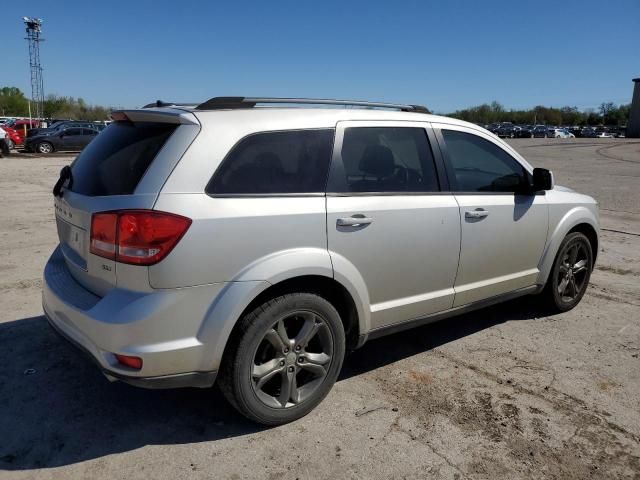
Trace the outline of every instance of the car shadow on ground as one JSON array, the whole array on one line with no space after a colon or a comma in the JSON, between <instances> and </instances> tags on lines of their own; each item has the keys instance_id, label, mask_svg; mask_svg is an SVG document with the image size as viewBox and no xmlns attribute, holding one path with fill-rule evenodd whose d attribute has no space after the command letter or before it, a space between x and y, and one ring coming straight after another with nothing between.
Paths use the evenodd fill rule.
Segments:
<instances>
[{"instance_id":1,"label":"car shadow on ground","mask_svg":"<svg viewBox=\"0 0 640 480\"><path fill-rule=\"evenodd\" d=\"M92 363L54 333L43 317L33 317L0 324L0 433L0 470L24 470L64 466L117 453L130 451L148 445L195 443L245 435L257 432L264 429L247 421L231 408L216 389L145 390L118 383L109 383ZM510 320L531 319L544 315L531 299L522 299L372 341L347 357L340 380L345 380Z\"/></svg>"}]
</instances>

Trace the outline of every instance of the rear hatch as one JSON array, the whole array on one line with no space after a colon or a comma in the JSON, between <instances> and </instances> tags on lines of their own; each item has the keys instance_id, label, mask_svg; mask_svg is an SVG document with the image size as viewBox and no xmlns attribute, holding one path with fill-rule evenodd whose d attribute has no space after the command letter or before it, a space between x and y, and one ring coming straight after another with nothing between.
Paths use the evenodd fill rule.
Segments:
<instances>
[{"instance_id":1,"label":"rear hatch","mask_svg":"<svg viewBox=\"0 0 640 480\"><path fill-rule=\"evenodd\" d=\"M70 176L65 172L60 193L54 196L57 229L61 247L66 263L75 279L89 290L101 296L118 285L118 264L113 260L90 253L91 215L100 212L135 209L151 210L157 196L168 176L199 131L199 124L192 114L181 110L159 109L115 112L113 123L96 137L70 165ZM148 289L148 275L139 275L144 266L120 265L122 278L127 271L139 280L144 279L144 285L137 284L140 290ZM121 278L121 284L131 285L131 279Z\"/></svg>"}]
</instances>

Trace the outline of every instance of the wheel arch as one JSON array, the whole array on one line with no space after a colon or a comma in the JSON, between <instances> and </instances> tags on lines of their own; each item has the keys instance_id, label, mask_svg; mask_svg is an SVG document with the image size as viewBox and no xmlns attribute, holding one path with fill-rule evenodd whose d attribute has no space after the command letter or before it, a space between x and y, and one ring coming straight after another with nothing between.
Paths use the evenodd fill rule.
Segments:
<instances>
[{"instance_id":1,"label":"wheel arch","mask_svg":"<svg viewBox=\"0 0 640 480\"><path fill-rule=\"evenodd\" d=\"M540 285L546 284L559 248L563 240L569 233L576 232L580 232L586 235L590 242L593 255L593 260L594 266L599 246L599 228L598 221L594 213L589 209L583 206L576 206L570 210L560 219L550 235L547 245L539 265L540 272L537 283Z\"/></svg>"},{"instance_id":2,"label":"wheel arch","mask_svg":"<svg viewBox=\"0 0 640 480\"><path fill-rule=\"evenodd\" d=\"M266 300L283 294L304 291L318 294L332 303L339 313L344 325L347 338L347 348L355 348L360 346L359 341L370 328L370 310L368 294L364 285L364 281L353 265L338 256L334 258L326 249L312 248L299 248L275 253L254 262L240 272L232 281L228 282L209 307L198 335L199 340L207 350L207 368L213 370L218 368L230 339L236 331L240 319L247 313Z\"/></svg>"},{"instance_id":3,"label":"wheel arch","mask_svg":"<svg viewBox=\"0 0 640 480\"><path fill-rule=\"evenodd\" d=\"M595 263L597 257L599 245L599 241L598 234L596 230L591 224L587 223L580 223L571 228L567 233L567 235L574 232L579 232L584 234L588 239L590 243L592 254L593 262L594 267Z\"/></svg>"},{"instance_id":4,"label":"wheel arch","mask_svg":"<svg viewBox=\"0 0 640 480\"><path fill-rule=\"evenodd\" d=\"M333 278L320 275L303 275L289 278L278 283L270 285L256 296L245 308L236 322L236 327L240 318L260 305L270 299L290 293L302 292L315 294L330 302L336 309L340 315L345 331L347 342L347 348L355 348L360 334L359 317L355 302L346 287Z\"/></svg>"}]
</instances>

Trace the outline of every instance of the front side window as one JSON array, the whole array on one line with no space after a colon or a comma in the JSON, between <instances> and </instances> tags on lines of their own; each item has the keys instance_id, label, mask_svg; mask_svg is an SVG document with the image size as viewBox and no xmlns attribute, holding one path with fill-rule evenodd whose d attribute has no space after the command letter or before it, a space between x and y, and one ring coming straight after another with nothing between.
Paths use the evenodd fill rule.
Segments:
<instances>
[{"instance_id":1,"label":"front side window","mask_svg":"<svg viewBox=\"0 0 640 480\"><path fill-rule=\"evenodd\" d=\"M78 128L72 128L70 129L66 129L63 133L65 134L63 135L69 136L82 135L82 129Z\"/></svg>"},{"instance_id":2,"label":"front side window","mask_svg":"<svg viewBox=\"0 0 640 480\"><path fill-rule=\"evenodd\" d=\"M353 127L345 129L341 155L345 175L344 190L348 192L388 192L392 193L411 192L432 192L440 190L434 162L425 129L409 127Z\"/></svg>"},{"instance_id":3,"label":"front side window","mask_svg":"<svg viewBox=\"0 0 640 480\"><path fill-rule=\"evenodd\" d=\"M248 136L237 144L226 157L207 186L206 192L210 194L269 194L324 193L332 149L334 130L330 129L266 132Z\"/></svg>"},{"instance_id":4,"label":"front side window","mask_svg":"<svg viewBox=\"0 0 640 480\"><path fill-rule=\"evenodd\" d=\"M473 134L450 130L442 130L450 163L455 177L452 188L460 192L517 192L526 189L529 184L528 174L522 165L502 149L493 143Z\"/></svg>"}]
</instances>

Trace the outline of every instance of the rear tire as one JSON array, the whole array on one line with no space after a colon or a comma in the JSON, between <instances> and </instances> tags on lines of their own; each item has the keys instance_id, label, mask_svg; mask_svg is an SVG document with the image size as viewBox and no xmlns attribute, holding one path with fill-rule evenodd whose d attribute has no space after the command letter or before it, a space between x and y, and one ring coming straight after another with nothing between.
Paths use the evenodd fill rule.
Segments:
<instances>
[{"instance_id":1,"label":"rear tire","mask_svg":"<svg viewBox=\"0 0 640 480\"><path fill-rule=\"evenodd\" d=\"M593 267L593 256L590 242L586 236L578 231L566 236L560 246L544 290L542 294L549 308L556 312L565 312L572 309L580 302L586 291Z\"/></svg>"},{"instance_id":2,"label":"rear tire","mask_svg":"<svg viewBox=\"0 0 640 480\"><path fill-rule=\"evenodd\" d=\"M316 407L330 391L341 369L345 353L345 335L342 322L336 309L324 298L312 293L290 293L275 298L264 303L245 315L234 330L226 349L219 374L218 385L226 398L240 413L255 422L272 426L288 423L303 417Z\"/></svg>"}]
</instances>

